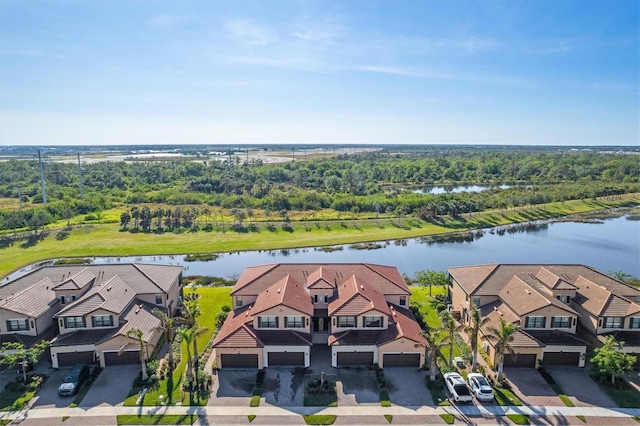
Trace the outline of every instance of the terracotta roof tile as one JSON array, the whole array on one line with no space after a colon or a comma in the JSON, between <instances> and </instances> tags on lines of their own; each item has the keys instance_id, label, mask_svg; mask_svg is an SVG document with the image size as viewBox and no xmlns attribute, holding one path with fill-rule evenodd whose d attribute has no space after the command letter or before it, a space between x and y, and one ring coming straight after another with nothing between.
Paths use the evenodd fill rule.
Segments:
<instances>
[{"instance_id":1,"label":"terracotta roof tile","mask_svg":"<svg viewBox=\"0 0 640 426\"><path fill-rule=\"evenodd\" d=\"M255 302L251 313L255 315L277 306L283 305L311 316L313 315L314 309L309 293L289 275L288 275L259 294Z\"/></svg>"},{"instance_id":2,"label":"terracotta roof tile","mask_svg":"<svg viewBox=\"0 0 640 426\"><path fill-rule=\"evenodd\" d=\"M235 310L229 313L227 318L223 325L220 329L213 343L213 347L262 347L263 345L258 339L251 325L253 321L253 317L251 313L252 304Z\"/></svg>"},{"instance_id":3,"label":"terracotta roof tile","mask_svg":"<svg viewBox=\"0 0 640 426\"><path fill-rule=\"evenodd\" d=\"M389 326L382 334L377 343L379 345L402 338L406 338L415 342L418 344L427 345L426 339L423 337L421 328L416 321L413 313L409 310L396 306L391 305L390 310L391 314L389 318Z\"/></svg>"},{"instance_id":4,"label":"terracotta roof tile","mask_svg":"<svg viewBox=\"0 0 640 426\"><path fill-rule=\"evenodd\" d=\"M466 293L471 294L478 289L478 287L500 266L497 264L488 264L486 265L464 266L447 268L448 272L465 291Z\"/></svg>"},{"instance_id":5,"label":"terracotta roof tile","mask_svg":"<svg viewBox=\"0 0 640 426\"><path fill-rule=\"evenodd\" d=\"M338 286L338 298L329 303L329 315L359 315L369 311L374 310L390 315L388 304L384 295L377 291L364 281L353 275L346 281Z\"/></svg>"}]
</instances>

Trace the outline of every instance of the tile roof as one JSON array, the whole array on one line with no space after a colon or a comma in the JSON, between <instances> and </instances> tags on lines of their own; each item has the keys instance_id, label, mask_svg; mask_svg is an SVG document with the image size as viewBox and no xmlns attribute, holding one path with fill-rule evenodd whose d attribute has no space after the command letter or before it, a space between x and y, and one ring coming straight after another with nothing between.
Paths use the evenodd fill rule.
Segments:
<instances>
[{"instance_id":1,"label":"tile roof","mask_svg":"<svg viewBox=\"0 0 640 426\"><path fill-rule=\"evenodd\" d=\"M372 310L376 310L387 315L391 315L385 296L364 281L359 279L356 275L353 275L343 283L338 286L338 297L330 303L328 309L329 315L360 315Z\"/></svg>"},{"instance_id":2,"label":"tile roof","mask_svg":"<svg viewBox=\"0 0 640 426\"><path fill-rule=\"evenodd\" d=\"M624 342L625 347L632 347L640 346L640 332L636 331L625 331L617 330L597 336L599 340L604 343L607 336L611 335L619 342Z\"/></svg>"},{"instance_id":3,"label":"tile roof","mask_svg":"<svg viewBox=\"0 0 640 426\"><path fill-rule=\"evenodd\" d=\"M80 280L80 274L89 272L96 276L94 286L110 280L115 276L120 276L138 294L152 294L167 290L169 285L179 277L183 270L182 266L127 263L119 264L74 265L64 265L44 266L34 270L0 287L0 299L36 283L47 277L56 285L62 284L71 277L77 276Z\"/></svg>"},{"instance_id":4,"label":"tile roof","mask_svg":"<svg viewBox=\"0 0 640 426\"><path fill-rule=\"evenodd\" d=\"M416 321L414 315L410 310L400 307L391 305L390 308L391 314L389 318L389 326L382 334L377 343L379 345L402 338L406 338L415 342L418 344L426 345L427 343L425 338L423 337L421 328Z\"/></svg>"},{"instance_id":5,"label":"tile roof","mask_svg":"<svg viewBox=\"0 0 640 426\"><path fill-rule=\"evenodd\" d=\"M635 302L612 291L611 288L600 285L581 275L576 278L575 284L578 288L578 295L574 300L591 313L597 316L625 316L640 312L640 304Z\"/></svg>"},{"instance_id":6,"label":"tile roof","mask_svg":"<svg viewBox=\"0 0 640 426\"><path fill-rule=\"evenodd\" d=\"M350 276L355 275L383 294L397 294L406 295L410 294L408 287L398 270L393 267L361 263L346 263L326 264L304 263L279 263L246 268L236 283L232 291L232 296L239 295L257 295L276 282L289 275L297 282L307 286L314 283L307 280L309 276L315 277L321 274L324 280L337 286ZM321 272L317 271L322 268Z\"/></svg>"},{"instance_id":7,"label":"tile roof","mask_svg":"<svg viewBox=\"0 0 640 426\"><path fill-rule=\"evenodd\" d=\"M85 315L100 308L120 315L136 296L136 293L119 276L113 276L110 280L93 287L89 292L79 299L62 309L55 315L56 317Z\"/></svg>"},{"instance_id":8,"label":"tile roof","mask_svg":"<svg viewBox=\"0 0 640 426\"><path fill-rule=\"evenodd\" d=\"M470 266L452 267L447 269L449 273L464 290L467 294L472 294L499 266L498 264L488 264L486 265L478 265Z\"/></svg>"},{"instance_id":9,"label":"tile roof","mask_svg":"<svg viewBox=\"0 0 640 426\"><path fill-rule=\"evenodd\" d=\"M253 330L261 344L265 346L277 345L296 346L307 346L312 345L311 334L298 332L293 330Z\"/></svg>"},{"instance_id":10,"label":"tile roof","mask_svg":"<svg viewBox=\"0 0 640 426\"><path fill-rule=\"evenodd\" d=\"M229 313L227 318L223 325L220 329L213 343L213 347L242 347L247 348L264 347L258 339L251 325L253 321L253 317L250 312L253 305L249 305L237 309Z\"/></svg>"},{"instance_id":11,"label":"tile roof","mask_svg":"<svg viewBox=\"0 0 640 426\"><path fill-rule=\"evenodd\" d=\"M557 275L553 273L543 266L535 275L536 280L537 279L551 289L560 290L573 290L577 288L565 280L561 278Z\"/></svg>"},{"instance_id":12,"label":"tile roof","mask_svg":"<svg viewBox=\"0 0 640 426\"><path fill-rule=\"evenodd\" d=\"M309 289L313 288L322 289L326 289L335 288L337 284L332 274L326 267L320 266L318 269L311 273L307 276L306 285Z\"/></svg>"},{"instance_id":13,"label":"tile roof","mask_svg":"<svg viewBox=\"0 0 640 426\"><path fill-rule=\"evenodd\" d=\"M30 317L38 317L61 301L57 299L53 288L53 284L50 279L46 278L39 282L13 295L9 296L0 302L0 308L12 311Z\"/></svg>"},{"instance_id":14,"label":"tile roof","mask_svg":"<svg viewBox=\"0 0 640 426\"><path fill-rule=\"evenodd\" d=\"M517 329L513 336L513 340L509 344L512 348L533 347L545 347L545 344L541 342L531 335L526 331L521 329Z\"/></svg>"},{"instance_id":15,"label":"tile roof","mask_svg":"<svg viewBox=\"0 0 640 426\"><path fill-rule=\"evenodd\" d=\"M338 333L330 334L328 342L330 346L336 346L347 345L345 346L361 345L365 346L372 345L376 345L384 331L385 330L348 330Z\"/></svg>"},{"instance_id":16,"label":"tile roof","mask_svg":"<svg viewBox=\"0 0 640 426\"><path fill-rule=\"evenodd\" d=\"M51 346L55 347L70 346L95 344L103 340L106 336L110 335L114 332L114 328L109 328L105 329L84 329L69 333L58 335L51 340Z\"/></svg>"},{"instance_id":17,"label":"tile roof","mask_svg":"<svg viewBox=\"0 0 640 426\"><path fill-rule=\"evenodd\" d=\"M130 330L136 328L140 329L143 333L142 340L148 343L156 331L158 331L162 326L162 320L154 314L153 311L157 307L148 303L136 300L136 303L130 306L121 318L121 322L124 322L119 328L115 330L112 336L104 337L103 342L117 336L126 336L126 333Z\"/></svg>"},{"instance_id":18,"label":"tile roof","mask_svg":"<svg viewBox=\"0 0 640 426\"><path fill-rule=\"evenodd\" d=\"M503 318L507 323L513 323L518 325L520 322L518 315L514 312L502 301L498 300L480 307L480 314L482 318L487 318L488 320L482 327L483 333L488 334L488 328L494 328L499 329L500 325L499 318Z\"/></svg>"},{"instance_id":19,"label":"tile roof","mask_svg":"<svg viewBox=\"0 0 640 426\"><path fill-rule=\"evenodd\" d=\"M288 275L259 294L255 302L251 313L255 315L277 306L283 305L311 316L313 315L314 309L310 296L304 288L289 275Z\"/></svg>"},{"instance_id":20,"label":"tile roof","mask_svg":"<svg viewBox=\"0 0 640 426\"><path fill-rule=\"evenodd\" d=\"M559 330L553 329L551 330L527 330L526 332L531 336L545 345L579 346L586 346L588 343L573 334Z\"/></svg>"},{"instance_id":21,"label":"tile roof","mask_svg":"<svg viewBox=\"0 0 640 426\"><path fill-rule=\"evenodd\" d=\"M90 284L95 280L96 276L87 268L84 269L65 279L59 284L55 286L55 290L76 290L81 289Z\"/></svg>"}]
</instances>

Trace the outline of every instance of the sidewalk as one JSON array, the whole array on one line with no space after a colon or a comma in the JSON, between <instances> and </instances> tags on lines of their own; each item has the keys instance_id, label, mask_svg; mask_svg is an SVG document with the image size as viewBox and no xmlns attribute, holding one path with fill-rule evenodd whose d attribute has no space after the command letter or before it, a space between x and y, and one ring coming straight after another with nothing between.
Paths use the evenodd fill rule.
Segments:
<instances>
[{"instance_id":1,"label":"sidewalk","mask_svg":"<svg viewBox=\"0 0 640 426\"><path fill-rule=\"evenodd\" d=\"M122 414L135 415L160 415L164 414L212 416L220 417L227 416L244 416L251 414L258 416L283 416L317 414L324 414L342 416L366 416L390 414L396 416L437 416L441 414L462 414L470 417L503 416L510 414L523 414L536 417L541 416L577 416L618 418L640 416L640 408L634 409L590 407L570 407L560 406L556 407L534 406L497 406L479 407L472 404L458 407L451 406L443 407L432 407L428 406L414 407L394 406L390 407L374 406L328 407L290 407L262 406L258 407L236 406L217 407L213 406L195 407L181 406L139 407L43 408L1 413L0 419L39 419L69 417L111 417Z\"/></svg>"}]
</instances>

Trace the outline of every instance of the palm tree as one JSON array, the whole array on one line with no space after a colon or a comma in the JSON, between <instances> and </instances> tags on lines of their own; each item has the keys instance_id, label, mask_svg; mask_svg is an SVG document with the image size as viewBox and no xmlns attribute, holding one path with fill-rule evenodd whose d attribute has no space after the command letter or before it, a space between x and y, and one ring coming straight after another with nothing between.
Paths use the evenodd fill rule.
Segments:
<instances>
[{"instance_id":1,"label":"palm tree","mask_svg":"<svg viewBox=\"0 0 640 426\"><path fill-rule=\"evenodd\" d=\"M454 319L451 313L445 310L441 312L440 317L443 326L439 329L446 332L446 341L449 345L449 356L448 363L449 367L453 367L453 352L455 340L455 334L457 327Z\"/></svg>"},{"instance_id":2,"label":"palm tree","mask_svg":"<svg viewBox=\"0 0 640 426\"><path fill-rule=\"evenodd\" d=\"M514 334L517 330L517 326L504 320L502 317L499 317L500 328L490 327L488 329L489 334L484 337L494 341L495 356L498 358L498 374L497 381L502 381L504 356L507 351L513 354L514 352L510 345L510 344L514 339Z\"/></svg>"},{"instance_id":3,"label":"palm tree","mask_svg":"<svg viewBox=\"0 0 640 426\"><path fill-rule=\"evenodd\" d=\"M139 328L133 328L128 330L126 334L127 337L133 337L138 340L139 346L139 358L141 363L142 375L142 380L145 381L148 379L145 362L145 344L143 338L144 332Z\"/></svg>"},{"instance_id":4,"label":"palm tree","mask_svg":"<svg viewBox=\"0 0 640 426\"><path fill-rule=\"evenodd\" d=\"M490 320L485 317L481 317L479 309L472 303L470 310L470 323L466 325L461 326L462 330L466 333L469 338L469 343L471 347L473 355L472 362L472 372L476 372L477 368L478 340L480 328Z\"/></svg>"},{"instance_id":5,"label":"palm tree","mask_svg":"<svg viewBox=\"0 0 640 426\"><path fill-rule=\"evenodd\" d=\"M435 381L436 375L436 359L441 356L442 358L441 349L446 343L444 340L444 336L440 334L439 330L430 330L427 332L423 332L423 335L427 341L428 347L428 353L430 360L430 381Z\"/></svg>"},{"instance_id":6,"label":"palm tree","mask_svg":"<svg viewBox=\"0 0 640 426\"><path fill-rule=\"evenodd\" d=\"M192 385L194 376L193 373L193 367L192 358L197 358L197 352L192 355L190 348L192 341L195 349L195 341L197 340L197 336L204 332L206 329L195 326L190 328L182 327L177 330L182 339L185 343L187 352L187 376L188 380ZM196 384L197 382L197 376L196 377Z\"/></svg>"},{"instance_id":7,"label":"palm tree","mask_svg":"<svg viewBox=\"0 0 640 426\"><path fill-rule=\"evenodd\" d=\"M163 327L164 332L166 333L166 337L168 345L168 358L170 374L174 373L173 372L173 352L172 348L173 336L173 318L163 311L157 308L153 309L153 313L161 319Z\"/></svg>"}]
</instances>

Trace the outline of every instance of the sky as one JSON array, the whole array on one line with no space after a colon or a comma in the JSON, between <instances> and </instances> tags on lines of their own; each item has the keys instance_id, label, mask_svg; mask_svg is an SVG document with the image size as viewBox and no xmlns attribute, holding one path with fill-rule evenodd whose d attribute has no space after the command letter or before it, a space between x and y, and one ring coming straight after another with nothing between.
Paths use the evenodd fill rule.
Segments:
<instances>
[{"instance_id":1,"label":"sky","mask_svg":"<svg viewBox=\"0 0 640 426\"><path fill-rule=\"evenodd\" d=\"M247 1L168 1L0 0L0 145L86 145L264 143L590 145L640 145L640 2L636 0L516 0L466 1L453 0Z\"/></svg>"}]
</instances>

